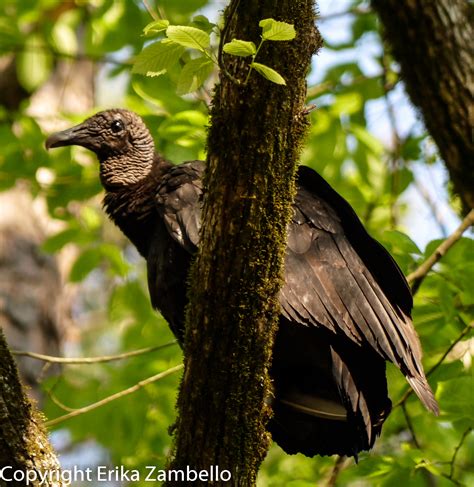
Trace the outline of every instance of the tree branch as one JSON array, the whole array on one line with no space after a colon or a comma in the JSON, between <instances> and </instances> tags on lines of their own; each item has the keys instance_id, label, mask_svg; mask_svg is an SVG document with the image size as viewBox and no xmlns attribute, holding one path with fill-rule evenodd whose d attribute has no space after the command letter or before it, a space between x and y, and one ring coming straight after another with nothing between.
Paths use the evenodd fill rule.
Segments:
<instances>
[{"instance_id":1,"label":"tree branch","mask_svg":"<svg viewBox=\"0 0 474 487\"><path fill-rule=\"evenodd\" d=\"M407 276L407 281L411 286L413 295L415 294L419 288L422 282L433 267L446 253L462 236L465 231L472 225L474 224L474 210L471 210L464 219L461 224L452 235L448 237L418 269Z\"/></svg>"},{"instance_id":2,"label":"tree branch","mask_svg":"<svg viewBox=\"0 0 474 487\"><path fill-rule=\"evenodd\" d=\"M349 457L337 455L334 465L331 471L331 475L326 484L326 487L335 487L337 484L337 480L339 475L344 469L347 465L350 460Z\"/></svg>"},{"instance_id":3,"label":"tree branch","mask_svg":"<svg viewBox=\"0 0 474 487\"><path fill-rule=\"evenodd\" d=\"M397 218L396 204L398 189L400 183L399 172L400 165L404 163L401 157L402 139L398 129L396 116L394 108L390 98L390 92L394 87L388 83L389 64L386 53L384 51L382 58L383 74L382 78L383 82L384 99L392 134L392 147L390 153L390 164L391 168L390 175L390 224L392 229L396 229L398 217Z\"/></svg>"},{"instance_id":4,"label":"tree branch","mask_svg":"<svg viewBox=\"0 0 474 487\"><path fill-rule=\"evenodd\" d=\"M450 478L448 474L441 473L441 476L449 480L455 485L461 487L466 487L466 485L458 481L453 478Z\"/></svg>"},{"instance_id":5,"label":"tree branch","mask_svg":"<svg viewBox=\"0 0 474 487\"><path fill-rule=\"evenodd\" d=\"M442 234L443 238L447 238L449 232L448 232L446 227L440 210L436 202L429 192L426 186L414 175L414 184L416 189L427 205L431 213L433 218Z\"/></svg>"},{"instance_id":6,"label":"tree branch","mask_svg":"<svg viewBox=\"0 0 474 487\"><path fill-rule=\"evenodd\" d=\"M131 59L123 61L118 61L109 56L103 55L96 55L85 53L81 53L73 54L60 51L48 45L40 45L32 47L21 44L7 46L10 52L16 55L27 52L35 53L40 52L48 53L58 58L65 59L69 59L75 61L87 60L99 63L106 63L118 66L129 68L133 65L133 61Z\"/></svg>"},{"instance_id":7,"label":"tree branch","mask_svg":"<svg viewBox=\"0 0 474 487\"><path fill-rule=\"evenodd\" d=\"M248 62L239 57L222 55L227 73L222 71L214 92L208 137L200 245L190 272L184 346L185 370L178 398L179 415L176 422L175 448L171 468L205 470L214 464L232 473L232 485L254 486L258 469L270 444L267 425L271 412L267 399L271 393L269 373L273 342L278 323L279 309L278 296L282 280L281 266L285 256L287 224L291 219L297 163L308 122L304 116L306 88L305 78L314 52L320 45L320 37L316 29L312 0L261 0L231 0L225 15L226 26L219 42L235 38L259 43L262 34L259 19L274 18L293 24L297 34L294 40L264 44L260 62L275 69L287 81L285 86L273 84L253 72L246 84L237 84L231 79L242 79L248 72ZM230 485L223 481L216 481L215 485ZM208 485L200 480L195 485Z\"/></svg>"},{"instance_id":8,"label":"tree branch","mask_svg":"<svg viewBox=\"0 0 474 487\"><path fill-rule=\"evenodd\" d=\"M183 369L183 363L159 373L139 382L133 386L105 398L82 408L76 409L67 414L46 422L45 425L49 427L59 424L74 417L84 414L107 404L117 399L119 399L135 392L148 385Z\"/></svg>"},{"instance_id":9,"label":"tree branch","mask_svg":"<svg viewBox=\"0 0 474 487\"><path fill-rule=\"evenodd\" d=\"M95 357L73 358L58 357L40 354L27 351L12 351L12 354L18 356L24 356L50 363L54 363L71 365L72 364L91 364L115 361L146 354L161 350L177 344L176 340L160 345L145 348L129 352L113 355Z\"/></svg>"},{"instance_id":10,"label":"tree branch","mask_svg":"<svg viewBox=\"0 0 474 487\"><path fill-rule=\"evenodd\" d=\"M329 13L321 16L318 16L317 19L318 22L322 22L349 15L366 15L372 13L373 11L372 9L364 7L354 7L347 10L336 12Z\"/></svg>"},{"instance_id":11,"label":"tree branch","mask_svg":"<svg viewBox=\"0 0 474 487\"><path fill-rule=\"evenodd\" d=\"M412 436L413 443L417 449L421 449L421 447L416 435L413 424L409 415L406 407L406 403L402 403L401 405L404 417L409 430Z\"/></svg>"},{"instance_id":12,"label":"tree branch","mask_svg":"<svg viewBox=\"0 0 474 487\"><path fill-rule=\"evenodd\" d=\"M70 413L77 410L79 408L72 408L68 406L67 406L60 401L52 391L52 389L50 389L50 390L46 392L49 398L54 404L68 413Z\"/></svg>"}]
</instances>

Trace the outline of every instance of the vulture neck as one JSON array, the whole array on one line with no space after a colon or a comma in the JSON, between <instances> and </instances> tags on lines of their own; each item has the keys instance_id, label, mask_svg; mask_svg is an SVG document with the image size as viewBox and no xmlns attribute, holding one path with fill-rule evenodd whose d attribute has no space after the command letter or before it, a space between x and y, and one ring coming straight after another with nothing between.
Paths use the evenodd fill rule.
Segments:
<instances>
[{"instance_id":1,"label":"vulture neck","mask_svg":"<svg viewBox=\"0 0 474 487\"><path fill-rule=\"evenodd\" d=\"M103 204L106 212L112 220L135 246L143 257L147 258L150 242L154 240L151 236L159 226L159 216L156 209L155 198L157 188L163 175L167 173L172 164L163 159L160 155L155 154L153 162L149 171L142 179L125 185L105 187L106 192Z\"/></svg>"}]
</instances>

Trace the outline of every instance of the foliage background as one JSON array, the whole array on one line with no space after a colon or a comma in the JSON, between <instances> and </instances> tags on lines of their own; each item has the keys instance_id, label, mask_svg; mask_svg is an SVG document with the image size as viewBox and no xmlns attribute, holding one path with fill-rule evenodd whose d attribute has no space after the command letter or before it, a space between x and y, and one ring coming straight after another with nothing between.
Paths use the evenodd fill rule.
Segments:
<instances>
[{"instance_id":1,"label":"foliage background","mask_svg":"<svg viewBox=\"0 0 474 487\"><path fill-rule=\"evenodd\" d=\"M198 13L217 21L225 3L201 0L143 2L121 0L67 1L49 0L16 2L5 0L0 4L0 57L14 56L19 87L27 91L19 107L13 110L0 106L0 190L20 186L46 205L51 230L42 251L59 256L70 255L65 273L65 285L75 289L71 305L72 329L66 334L65 355L97 356L134 350L173 340L165 322L149 306L144 265L139 256L102 213L96 160L80 148L45 152L43 145L46 134L59 118L67 126L102 108L123 106L143 114L161 152L175 162L205 157L207 110L215 74L210 77L203 88L189 95L177 95L176 86L183 65L178 63L165 75L149 77L131 73L134 58L152 39L141 36L144 27L156 16L167 18L171 24L189 25ZM308 102L316 105L302 162L315 168L351 203L372 234L386 245L407 275L414 270L457 225L458 202L449 197L449 181L426 129L408 104L397 66L381 40L377 18L363 0L320 2L321 17L319 25L326 42L309 75ZM457 243L424 282L415 297L414 321L424 347L426 370L438 365L429 378L442 408L439 419L427 413L413 396L394 409L373 452L361 455L358 466L348 460L285 455L275 444L270 451L259 476L260 486L371 485L474 485L474 421L472 353L474 344L466 328L472 321L474 269L472 240L467 236ZM180 374L175 374L114 402L53 427L53 437L65 466L109 463L143 470L146 465L164 466L171 439L166 430L173 423L175 397ZM177 345L161 351L107 364L65 366L59 375L41 381L46 397L43 410L50 419L66 414L66 408L79 408L115 393L182 361ZM93 60L95 96L93 112L55 113L63 93L58 89L47 111L32 113L34 96L54 74L60 60L70 62L70 77L77 76L75 60ZM401 374L389 366L390 395L395 406L408 388Z\"/></svg>"}]
</instances>

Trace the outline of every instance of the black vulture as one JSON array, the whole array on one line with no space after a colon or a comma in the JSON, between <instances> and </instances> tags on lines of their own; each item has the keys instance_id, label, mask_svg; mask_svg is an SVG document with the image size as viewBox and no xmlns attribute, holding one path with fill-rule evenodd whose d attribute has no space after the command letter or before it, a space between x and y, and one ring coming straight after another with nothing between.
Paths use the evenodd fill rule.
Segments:
<instances>
[{"instance_id":1,"label":"black vulture","mask_svg":"<svg viewBox=\"0 0 474 487\"><path fill-rule=\"evenodd\" d=\"M301 452L307 456L336 454L353 456L372 447L391 408L385 373L385 360L398 366L425 407L437 414L438 406L423 371L420 343L411 320L412 297L406 281L398 266L386 250L368 234L350 205L319 175L308 167L300 166L297 175L297 190L292 221L289 226L285 266L285 281L280 293L281 314L274 349L271 373L275 389L274 416L268 425L274 440L288 453ZM186 278L191 259L199 243L203 161L191 161L174 166L155 152L152 136L141 118L133 112L121 109L110 109L96 114L79 125L52 135L46 141L46 148L79 145L95 152L100 162L100 179L105 190L104 209L147 261L148 283L152 305L161 312L182 345L186 299Z\"/></svg>"}]
</instances>

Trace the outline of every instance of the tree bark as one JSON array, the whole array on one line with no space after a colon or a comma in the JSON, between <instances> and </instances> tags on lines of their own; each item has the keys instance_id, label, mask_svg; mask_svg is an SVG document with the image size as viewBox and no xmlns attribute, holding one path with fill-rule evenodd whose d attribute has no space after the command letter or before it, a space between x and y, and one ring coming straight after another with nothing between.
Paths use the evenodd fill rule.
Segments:
<instances>
[{"instance_id":1,"label":"tree bark","mask_svg":"<svg viewBox=\"0 0 474 487\"><path fill-rule=\"evenodd\" d=\"M10 481L15 471L36 475L36 481L29 482L31 486L61 487L63 485L59 473L59 462L49 442L47 434L42 425L42 418L26 397L20 382L16 366L7 345L2 331L0 330L0 458L0 470L2 474L0 481L0 487L28 485L19 475L16 481ZM41 482L41 475L48 475L46 482Z\"/></svg>"},{"instance_id":2,"label":"tree bark","mask_svg":"<svg viewBox=\"0 0 474 487\"><path fill-rule=\"evenodd\" d=\"M474 93L474 32L472 4L466 0L371 0L382 22L386 36L401 67L402 76L408 93L412 101L421 111L427 128L436 143L448 169L455 193L459 194L465 213L474 206L474 144L473 133L474 111L473 101Z\"/></svg>"},{"instance_id":3,"label":"tree bark","mask_svg":"<svg viewBox=\"0 0 474 487\"><path fill-rule=\"evenodd\" d=\"M185 371L178 398L179 416L177 423L173 469L209 470L213 465L232 473L231 481L217 480L211 485L236 485L248 487L254 485L259 467L271 442L265 426L272 412L266 402L272 394L268 373L279 312L278 295L282 280L281 270L286 246L286 229L292 213L291 206L295 189L294 179L300 150L307 124L304 108L306 89L305 77L313 55L321 43L316 26L312 0L240 0L232 0L226 12L226 23L220 43L236 38L259 43L261 31L259 20L270 18L294 24L297 34L293 41L265 43L257 60L277 70L286 80L287 86L277 86L252 71L248 84L241 84L247 76L249 61L224 54L219 83L214 94L211 123L208 139L208 154L200 250L191 271L185 347ZM195 485L210 485L204 481Z\"/></svg>"}]
</instances>

